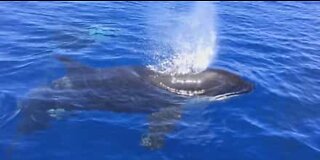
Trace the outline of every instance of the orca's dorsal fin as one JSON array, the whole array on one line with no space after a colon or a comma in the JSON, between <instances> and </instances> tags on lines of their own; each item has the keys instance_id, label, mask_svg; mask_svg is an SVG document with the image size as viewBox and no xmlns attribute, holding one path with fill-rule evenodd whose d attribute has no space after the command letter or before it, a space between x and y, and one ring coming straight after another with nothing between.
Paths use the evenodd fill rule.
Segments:
<instances>
[{"instance_id":1,"label":"orca's dorsal fin","mask_svg":"<svg viewBox=\"0 0 320 160\"><path fill-rule=\"evenodd\" d=\"M93 69L86 65L84 65L72 59L67 56L63 55L54 55L54 57L65 65L66 69L68 74L77 74L85 72L89 72L93 71Z\"/></svg>"}]
</instances>

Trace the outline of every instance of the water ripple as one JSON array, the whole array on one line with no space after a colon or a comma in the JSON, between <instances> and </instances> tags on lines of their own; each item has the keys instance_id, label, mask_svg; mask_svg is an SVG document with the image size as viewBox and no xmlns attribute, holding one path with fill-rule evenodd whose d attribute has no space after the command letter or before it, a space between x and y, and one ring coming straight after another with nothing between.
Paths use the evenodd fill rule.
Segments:
<instances>
[{"instance_id":1,"label":"water ripple","mask_svg":"<svg viewBox=\"0 0 320 160\"><path fill-rule=\"evenodd\" d=\"M50 2L3 2L0 7L0 48L0 156L3 155L3 146L13 143L17 145L17 153L13 159L45 159L52 156L58 159L69 157L73 159L123 159L124 155L133 159L210 159L214 158L219 159L320 159L320 109L320 66L320 42L319 38L320 12L320 2L214 2L216 11L217 47L217 55L215 61L209 66L226 69L237 73L255 85L255 90L250 94L223 101L206 103L192 103L184 112L182 120L178 123L175 132L169 133L166 146L163 150L150 152L138 147L141 134L145 132L148 122L145 115L134 115L94 112L77 112L68 119L56 122L50 130L29 137L18 142L13 138L16 133L11 133L10 127L14 127L17 99L24 98L31 89L44 85L61 76L63 71L61 65L53 59L52 54L64 54L72 56L91 66L103 67L123 65L148 65L151 57L160 50L171 53L170 49L162 49L167 43L160 41L173 34L158 28L173 27L170 20L179 19L173 15L169 20L152 17L168 17L173 13L181 15L190 11L194 2L58 2L54 3ZM33 155L35 150L40 155Z\"/></svg>"}]
</instances>

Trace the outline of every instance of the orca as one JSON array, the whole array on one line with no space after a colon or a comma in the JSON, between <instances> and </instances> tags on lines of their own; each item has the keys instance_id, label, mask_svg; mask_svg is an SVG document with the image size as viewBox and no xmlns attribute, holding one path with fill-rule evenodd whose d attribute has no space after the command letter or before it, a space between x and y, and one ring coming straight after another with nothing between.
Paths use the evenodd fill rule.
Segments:
<instances>
[{"instance_id":1,"label":"orca","mask_svg":"<svg viewBox=\"0 0 320 160\"><path fill-rule=\"evenodd\" d=\"M193 98L197 98L206 97L214 99L218 99L225 98L250 92L253 88L253 85L239 76L226 70L209 68L201 72L197 73L180 74L160 73L147 67L139 66L123 66L104 68L94 68L77 62L66 56L60 55L55 55L56 59L63 63L66 69L66 75L54 81L47 86L36 88L30 91L25 98L20 101L21 113L22 117L18 128L21 133L31 133L48 127L51 120L59 118L61 112L76 110L94 110L133 113L144 113L148 114L148 132L141 137L141 145L151 149L160 149L164 144L166 135L174 129L176 123L182 116L183 105Z\"/></svg>"}]
</instances>

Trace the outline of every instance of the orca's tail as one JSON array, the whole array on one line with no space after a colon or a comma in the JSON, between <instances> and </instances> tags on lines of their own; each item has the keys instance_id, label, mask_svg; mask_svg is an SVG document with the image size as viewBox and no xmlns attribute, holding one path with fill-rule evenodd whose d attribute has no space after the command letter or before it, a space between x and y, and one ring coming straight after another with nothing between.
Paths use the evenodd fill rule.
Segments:
<instances>
[{"instance_id":1,"label":"orca's tail","mask_svg":"<svg viewBox=\"0 0 320 160\"><path fill-rule=\"evenodd\" d=\"M14 119L19 114L20 110L17 104L17 98L11 94L9 93L4 92L0 92L0 112L0 129L4 128L4 127Z\"/></svg>"}]
</instances>

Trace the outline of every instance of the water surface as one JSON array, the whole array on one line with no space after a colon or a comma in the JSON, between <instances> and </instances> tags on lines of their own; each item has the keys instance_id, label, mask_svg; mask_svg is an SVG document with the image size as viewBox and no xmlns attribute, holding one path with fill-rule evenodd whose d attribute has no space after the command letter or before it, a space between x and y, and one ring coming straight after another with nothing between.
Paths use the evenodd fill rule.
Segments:
<instances>
[{"instance_id":1,"label":"water surface","mask_svg":"<svg viewBox=\"0 0 320 160\"><path fill-rule=\"evenodd\" d=\"M153 4L144 2L2 2L0 9L0 160L9 157L16 160L54 159L171 159L197 159L201 160L218 159L275 159L307 159L312 160L320 159L320 53L320 30L320 3L316 2L215 2L210 22L214 22L216 37L215 54L209 67L219 67L239 74L255 84L255 90L249 94L218 102L188 104L185 110L183 117L176 130L169 135L165 147L156 151L149 151L139 145L140 137L146 129L146 115L123 114L108 112L82 112L72 117L55 121L50 129L25 137L17 137L15 120L18 119L14 115L17 110L17 101L25 96L31 89L45 85L64 75L63 66L52 57L53 54L64 54L94 67L109 67L123 65L154 65L159 63L153 60L154 53L168 49L168 54L172 53L170 48L163 48L161 42L162 36L168 34L155 26L166 26L166 21L156 19L150 10L165 9L177 14L191 12L195 4L188 2L159 2Z\"/></svg>"}]
</instances>

